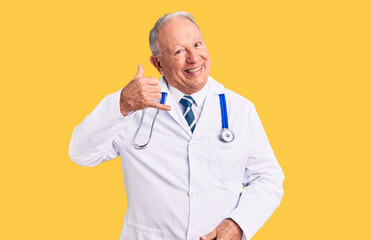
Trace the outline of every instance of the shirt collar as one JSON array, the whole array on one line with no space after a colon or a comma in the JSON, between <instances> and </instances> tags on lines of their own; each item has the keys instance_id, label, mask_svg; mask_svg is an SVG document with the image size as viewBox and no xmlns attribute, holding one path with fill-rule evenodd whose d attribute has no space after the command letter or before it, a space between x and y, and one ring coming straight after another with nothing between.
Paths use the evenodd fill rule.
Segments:
<instances>
[{"instance_id":1,"label":"shirt collar","mask_svg":"<svg viewBox=\"0 0 371 240\"><path fill-rule=\"evenodd\" d=\"M209 87L209 78L208 80L204 87L199 91L195 93L190 95L194 100L196 105L197 106L198 106L202 105L203 101L204 101L208 91ZM168 87L171 94L176 102L179 103L179 102L184 95L188 95L181 92L181 91L174 87L169 84L168 83Z\"/></svg>"}]
</instances>

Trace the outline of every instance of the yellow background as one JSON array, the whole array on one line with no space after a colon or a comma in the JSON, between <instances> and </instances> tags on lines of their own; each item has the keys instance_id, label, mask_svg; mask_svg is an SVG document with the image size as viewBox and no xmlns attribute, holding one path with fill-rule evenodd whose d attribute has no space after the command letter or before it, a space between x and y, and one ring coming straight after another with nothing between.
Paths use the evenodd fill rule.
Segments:
<instances>
[{"instance_id":1,"label":"yellow background","mask_svg":"<svg viewBox=\"0 0 371 240\"><path fill-rule=\"evenodd\" d=\"M253 239L371 239L370 228L370 165L370 89L371 72L370 1L287 1L139 1L36 1L2 1L0 5L1 157L0 239L109 239L118 240L126 207L126 197L123 184L120 158L110 161L93 168L80 167L69 159L68 148L72 131L104 96L121 88L135 75L138 62L144 66L146 76L159 76L149 61L148 33L157 19L165 13L182 10L191 12L200 26L212 58L211 75L227 87L248 98L255 104L276 155L286 175L284 184L285 194L281 205Z\"/></svg>"}]
</instances>

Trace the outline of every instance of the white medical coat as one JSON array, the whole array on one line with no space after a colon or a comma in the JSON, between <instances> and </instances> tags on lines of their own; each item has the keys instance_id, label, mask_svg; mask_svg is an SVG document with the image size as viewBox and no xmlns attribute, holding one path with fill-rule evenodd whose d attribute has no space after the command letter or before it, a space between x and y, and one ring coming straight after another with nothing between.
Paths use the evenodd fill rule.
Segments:
<instances>
[{"instance_id":1,"label":"white medical coat","mask_svg":"<svg viewBox=\"0 0 371 240\"><path fill-rule=\"evenodd\" d=\"M200 117L192 135L186 120L176 106L165 80L161 78L159 83L163 92L167 92L166 104L172 107L171 111L160 111L156 120L151 141L146 149L136 151L132 144L143 110L134 112L125 117L120 112L120 91L106 96L92 112L73 130L69 151L72 160L81 166L95 166L102 162L121 156L124 183L127 196L127 209L124 219L120 240L196 240L211 231L226 218L232 218L243 229L243 239L250 239L266 221L278 206L283 195L283 172L276 159L253 104L243 97L225 88L209 76L209 88ZM221 115L219 97L220 92L225 94L227 104L229 127L235 134L234 142L226 143L219 140L221 129ZM147 108L143 123L136 140L138 144L144 144L148 138L153 118L157 109Z\"/></svg>"}]
</instances>

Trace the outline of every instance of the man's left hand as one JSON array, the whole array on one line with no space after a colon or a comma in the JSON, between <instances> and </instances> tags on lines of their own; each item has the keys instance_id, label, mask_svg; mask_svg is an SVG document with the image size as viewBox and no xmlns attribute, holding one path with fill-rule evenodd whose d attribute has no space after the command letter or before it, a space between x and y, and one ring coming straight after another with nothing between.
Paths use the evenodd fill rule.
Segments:
<instances>
[{"instance_id":1,"label":"man's left hand","mask_svg":"<svg viewBox=\"0 0 371 240\"><path fill-rule=\"evenodd\" d=\"M206 235L202 237L200 237L200 240L215 240L213 239L220 240L241 240L242 238L243 232L242 230L236 222L229 218L221 222L213 231Z\"/></svg>"}]
</instances>

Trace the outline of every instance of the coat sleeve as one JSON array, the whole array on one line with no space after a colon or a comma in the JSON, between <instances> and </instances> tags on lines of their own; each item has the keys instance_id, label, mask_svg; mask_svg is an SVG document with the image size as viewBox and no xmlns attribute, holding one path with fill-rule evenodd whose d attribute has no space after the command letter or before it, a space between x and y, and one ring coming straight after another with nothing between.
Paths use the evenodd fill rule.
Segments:
<instances>
[{"instance_id":1,"label":"coat sleeve","mask_svg":"<svg viewBox=\"0 0 371 240\"><path fill-rule=\"evenodd\" d=\"M97 106L73 131L69 148L69 155L72 160L79 165L92 167L97 165L102 162L115 158L119 155L117 144L115 138L119 132L130 119L131 118L130 113L124 117L120 111L120 99L121 89L115 93L106 96Z\"/></svg>"},{"instance_id":2,"label":"coat sleeve","mask_svg":"<svg viewBox=\"0 0 371 240\"><path fill-rule=\"evenodd\" d=\"M277 161L269 142L261 122L254 106L249 116L249 153L245 173L244 183L245 187L241 193L239 202L237 207L228 217L233 219L241 228L243 231L243 240L250 239L263 225L273 213L280 203L283 196L283 184L284 176L282 170Z\"/></svg>"}]
</instances>

